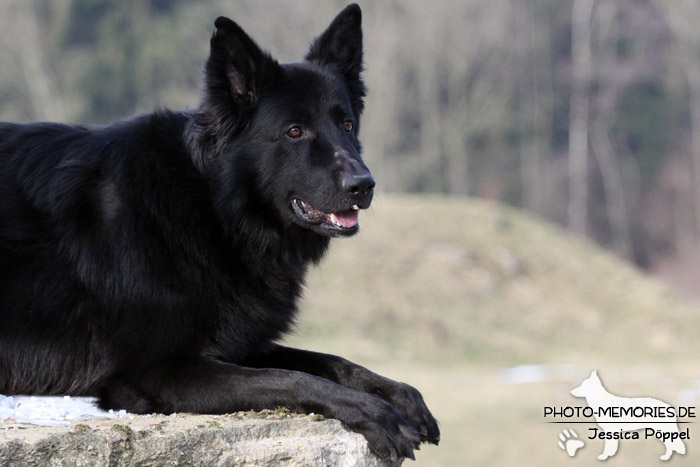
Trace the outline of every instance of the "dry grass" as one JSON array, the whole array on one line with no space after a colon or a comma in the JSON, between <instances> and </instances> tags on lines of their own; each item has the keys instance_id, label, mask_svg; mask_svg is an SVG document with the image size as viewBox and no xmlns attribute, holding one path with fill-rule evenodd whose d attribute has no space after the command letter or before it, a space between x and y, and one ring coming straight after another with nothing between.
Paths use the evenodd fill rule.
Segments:
<instances>
[{"instance_id":1,"label":"dry grass","mask_svg":"<svg viewBox=\"0 0 700 467\"><path fill-rule=\"evenodd\" d=\"M530 362L585 363L601 359L620 363L638 359L659 361L682 356L694 348L700 325L700 312L670 294L666 288L589 243L568 237L558 229L509 208L484 202L430 198L385 196L378 200L373 211L361 215L362 232L351 240L335 241L329 256L309 279L299 328L305 341L335 348L369 359L378 352L413 359L511 365Z\"/></svg>"},{"instance_id":2,"label":"dry grass","mask_svg":"<svg viewBox=\"0 0 700 467\"><path fill-rule=\"evenodd\" d=\"M696 384L700 312L672 295L665 287L583 240L573 239L555 227L506 207L486 202L402 196L381 196L372 211L361 215L362 233L354 239L334 242L330 256L309 278L298 334L289 340L289 344L341 354L419 387L442 423L443 442L439 448L426 448L419 454L418 465L555 465L569 460L578 465L592 465L604 442L591 440L575 459L568 459L555 444L561 426L542 423L543 404L583 404L567 392L596 367L612 391L626 395L650 395L676 404L679 392ZM507 384L500 375L503 368L523 364L572 365L569 371L534 384ZM629 447L623 442L618 455L607 462L612 465L634 465L655 461L664 449L659 441L645 441ZM674 465L697 465L698 459L693 456L692 440L686 457L674 459ZM579 433L585 435L588 426L580 425Z\"/></svg>"}]
</instances>

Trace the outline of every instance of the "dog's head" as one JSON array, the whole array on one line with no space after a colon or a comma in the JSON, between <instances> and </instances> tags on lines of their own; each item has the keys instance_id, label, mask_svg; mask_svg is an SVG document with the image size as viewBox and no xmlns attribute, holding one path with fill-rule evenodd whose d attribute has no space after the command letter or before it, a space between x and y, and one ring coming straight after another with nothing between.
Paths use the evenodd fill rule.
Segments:
<instances>
[{"instance_id":1,"label":"dog's head","mask_svg":"<svg viewBox=\"0 0 700 467\"><path fill-rule=\"evenodd\" d=\"M584 398L590 396L599 392L603 388L602 383L597 374L597 370L593 370L590 376L586 379L578 386L571 390L571 394L576 397L580 397Z\"/></svg>"},{"instance_id":2,"label":"dog's head","mask_svg":"<svg viewBox=\"0 0 700 467\"><path fill-rule=\"evenodd\" d=\"M246 208L255 209L267 222L279 225L297 225L326 236L350 236L358 231L358 211L370 207L375 183L362 159L358 133L365 89L362 79L362 47L361 10L356 4L344 9L312 44L304 60L298 63L279 64L266 53L232 20L220 16L215 23L216 29L211 39L211 53L206 66L205 92L200 111L199 136L208 149L201 152L198 165L215 180L218 208L224 210L245 204Z\"/></svg>"}]
</instances>

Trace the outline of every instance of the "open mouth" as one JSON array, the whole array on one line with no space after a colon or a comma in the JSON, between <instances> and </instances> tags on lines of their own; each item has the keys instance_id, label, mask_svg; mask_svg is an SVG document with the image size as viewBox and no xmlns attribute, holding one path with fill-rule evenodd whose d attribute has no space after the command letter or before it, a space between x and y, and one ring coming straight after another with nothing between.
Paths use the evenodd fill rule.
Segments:
<instances>
[{"instance_id":1,"label":"open mouth","mask_svg":"<svg viewBox=\"0 0 700 467\"><path fill-rule=\"evenodd\" d=\"M348 234L356 232L359 227L359 207L355 204L349 209L332 213L328 213L314 208L304 201L297 199L292 199L292 206L295 213L304 223L319 227L326 230L330 230L342 234Z\"/></svg>"}]
</instances>

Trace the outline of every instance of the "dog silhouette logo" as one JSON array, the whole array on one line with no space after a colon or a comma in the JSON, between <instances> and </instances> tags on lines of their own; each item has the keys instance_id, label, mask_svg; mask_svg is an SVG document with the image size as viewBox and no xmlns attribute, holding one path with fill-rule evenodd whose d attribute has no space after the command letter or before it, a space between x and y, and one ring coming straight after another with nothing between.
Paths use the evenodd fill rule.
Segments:
<instances>
[{"instance_id":1,"label":"dog silhouette logo","mask_svg":"<svg viewBox=\"0 0 700 467\"><path fill-rule=\"evenodd\" d=\"M571 391L572 396L584 398L587 404L592 410L595 420L601 429L591 428L592 433L589 439L599 438L604 440L604 449L597 459L604 460L616 454L620 439L640 439L639 430L644 430L643 434L645 439L653 437L663 442L666 449L660 459L665 461L671 458L674 452L684 455L686 451L686 447L682 440L689 438L689 431L681 432L678 427L677 420L673 407L662 401L648 397L622 397L608 392L601 381L595 369L589 377Z\"/></svg>"}]
</instances>

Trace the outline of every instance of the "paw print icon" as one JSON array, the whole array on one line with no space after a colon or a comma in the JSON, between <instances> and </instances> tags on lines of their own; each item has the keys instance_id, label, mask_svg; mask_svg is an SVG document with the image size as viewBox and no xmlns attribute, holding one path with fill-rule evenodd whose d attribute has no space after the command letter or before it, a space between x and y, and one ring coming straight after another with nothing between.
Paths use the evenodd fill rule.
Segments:
<instances>
[{"instance_id":1,"label":"paw print icon","mask_svg":"<svg viewBox=\"0 0 700 467\"><path fill-rule=\"evenodd\" d=\"M571 457L575 456L577 451L584 446L585 443L579 439L576 433L573 429L564 429L559 435L559 440L557 444L563 450Z\"/></svg>"}]
</instances>

